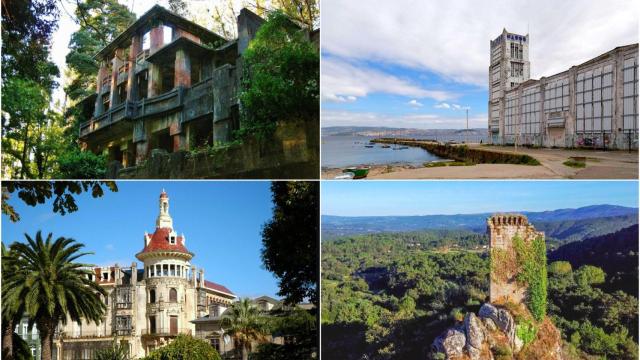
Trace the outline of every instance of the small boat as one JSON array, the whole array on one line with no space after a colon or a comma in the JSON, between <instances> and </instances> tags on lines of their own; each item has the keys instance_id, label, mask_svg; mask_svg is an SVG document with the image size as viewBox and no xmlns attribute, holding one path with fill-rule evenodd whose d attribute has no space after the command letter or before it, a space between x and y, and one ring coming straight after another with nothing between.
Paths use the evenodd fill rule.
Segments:
<instances>
[{"instance_id":1,"label":"small boat","mask_svg":"<svg viewBox=\"0 0 640 360\"><path fill-rule=\"evenodd\" d=\"M360 166L356 167L350 167L343 170L343 173L350 173L354 174L353 179L361 179L367 177L370 167Z\"/></svg>"},{"instance_id":2,"label":"small boat","mask_svg":"<svg viewBox=\"0 0 640 360\"><path fill-rule=\"evenodd\" d=\"M350 172L346 172L341 175L336 176L334 179L337 180L350 180L354 179L355 175L354 173Z\"/></svg>"},{"instance_id":3,"label":"small boat","mask_svg":"<svg viewBox=\"0 0 640 360\"><path fill-rule=\"evenodd\" d=\"M401 146L393 148L393 150L402 150L410 148L407 146Z\"/></svg>"},{"instance_id":4,"label":"small boat","mask_svg":"<svg viewBox=\"0 0 640 360\"><path fill-rule=\"evenodd\" d=\"M380 147L385 148L389 148L392 146L388 145L383 145Z\"/></svg>"},{"instance_id":5,"label":"small boat","mask_svg":"<svg viewBox=\"0 0 640 360\"><path fill-rule=\"evenodd\" d=\"M372 148L375 146L373 145L365 145L365 148Z\"/></svg>"}]
</instances>

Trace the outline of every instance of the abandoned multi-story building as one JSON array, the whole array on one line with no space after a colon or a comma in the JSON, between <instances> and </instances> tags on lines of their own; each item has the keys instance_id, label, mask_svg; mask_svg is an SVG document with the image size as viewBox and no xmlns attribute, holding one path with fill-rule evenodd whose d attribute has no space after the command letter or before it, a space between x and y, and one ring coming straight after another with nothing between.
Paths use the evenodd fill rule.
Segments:
<instances>
[{"instance_id":1,"label":"abandoned multi-story building","mask_svg":"<svg viewBox=\"0 0 640 360\"><path fill-rule=\"evenodd\" d=\"M230 41L161 7L156 5L138 19L95 56L100 65L96 81L96 92L81 103L84 115L88 120L80 125L79 136L82 147L95 153L108 155L109 161L118 161L125 167L141 164L148 156L152 149L162 149L167 151L188 150L203 146L228 141L232 131L239 128L238 92L243 54L264 20L247 9L242 9L237 19L238 38Z\"/></svg>"},{"instance_id":2,"label":"abandoned multi-story building","mask_svg":"<svg viewBox=\"0 0 640 360\"><path fill-rule=\"evenodd\" d=\"M490 142L494 144L517 144L550 147L585 147L627 149L638 147L638 43L619 47L560 73L535 80L530 78L529 47L530 40L529 35L518 35L505 30L490 44L488 128Z\"/></svg>"},{"instance_id":3,"label":"abandoned multi-story building","mask_svg":"<svg viewBox=\"0 0 640 360\"><path fill-rule=\"evenodd\" d=\"M143 249L135 256L144 264L140 270L134 261L130 267L122 268L117 265L108 267L96 267L90 277L104 288L108 296L102 298L108 309L103 319L99 324L83 322L79 324L69 320L65 325L60 325L56 331L54 356L58 359L93 359L95 350L106 347L110 347L115 338L128 346L131 357L136 358L148 355L150 351L168 343L179 334L195 335L196 328L192 320L205 316L210 311L224 312L236 299L236 295L225 286L206 280L204 270L198 269L189 262L195 256L187 249L185 235L176 233L169 211L169 197L163 190L159 200L159 213L154 234L145 233L143 239Z\"/></svg>"},{"instance_id":4,"label":"abandoned multi-story building","mask_svg":"<svg viewBox=\"0 0 640 360\"><path fill-rule=\"evenodd\" d=\"M505 258L501 259L504 265L509 265L510 261L504 259L515 258L514 247L513 240L517 237L526 243L528 243L539 237L544 238L544 233L537 231L524 215L516 214L498 214L490 217L487 221L487 231L490 237L489 248L491 256L498 256L496 252L503 252ZM489 292L489 302L494 304L499 303L511 302L516 304L524 301L526 294L526 286L519 283L516 279L516 268L495 268L492 266L491 270ZM492 259L492 264L498 260Z\"/></svg>"}]
</instances>

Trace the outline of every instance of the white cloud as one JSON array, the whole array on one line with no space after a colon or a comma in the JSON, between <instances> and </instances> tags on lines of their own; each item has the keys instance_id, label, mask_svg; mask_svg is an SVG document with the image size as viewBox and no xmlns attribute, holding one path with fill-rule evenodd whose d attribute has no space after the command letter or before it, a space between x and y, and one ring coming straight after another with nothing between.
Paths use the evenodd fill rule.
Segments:
<instances>
[{"instance_id":1,"label":"white cloud","mask_svg":"<svg viewBox=\"0 0 640 360\"><path fill-rule=\"evenodd\" d=\"M433 114L428 114L392 115L373 112L363 112L332 110L322 110L322 127L339 126L380 126L404 128L433 129L463 129L466 125L466 119L464 116L460 117L445 117ZM469 128L486 128L486 115L481 114L469 115Z\"/></svg>"},{"instance_id":2,"label":"white cloud","mask_svg":"<svg viewBox=\"0 0 640 360\"><path fill-rule=\"evenodd\" d=\"M337 102L344 97L346 99L353 98L353 102L357 98L366 96L371 93L382 93L398 95L416 98L431 98L438 101L442 101L457 97L456 94L446 91L425 89L419 85L407 80L364 66L363 64L355 65L345 61L333 58L327 58L322 60L321 67L322 74L321 79L321 96L324 101Z\"/></svg>"},{"instance_id":3,"label":"white cloud","mask_svg":"<svg viewBox=\"0 0 640 360\"><path fill-rule=\"evenodd\" d=\"M452 107L447 103L440 103L433 106L436 108L441 109L449 109Z\"/></svg>"},{"instance_id":4,"label":"white cloud","mask_svg":"<svg viewBox=\"0 0 640 360\"><path fill-rule=\"evenodd\" d=\"M323 50L346 59L358 59L433 71L455 81L487 87L489 59L489 42L500 34L503 28L522 34L530 33L530 44L531 76L535 78L552 75L621 45L638 42L638 15L636 1L630 0L603 1L599 0L571 1L542 0L536 1L521 0L465 1L414 1L406 0L390 1L384 0L354 1L324 0L322 4L322 44Z\"/></svg>"},{"instance_id":5,"label":"white cloud","mask_svg":"<svg viewBox=\"0 0 640 360\"><path fill-rule=\"evenodd\" d=\"M423 104L419 102L415 99L411 99L407 104L412 107L423 107Z\"/></svg>"}]
</instances>

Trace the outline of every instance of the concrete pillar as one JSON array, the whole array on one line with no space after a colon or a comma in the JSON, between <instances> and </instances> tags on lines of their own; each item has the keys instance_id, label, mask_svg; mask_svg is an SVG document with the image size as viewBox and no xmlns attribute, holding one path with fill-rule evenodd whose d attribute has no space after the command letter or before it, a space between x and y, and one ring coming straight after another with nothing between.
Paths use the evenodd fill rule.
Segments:
<instances>
[{"instance_id":1,"label":"concrete pillar","mask_svg":"<svg viewBox=\"0 0 640 360\"><path fill-rule=\"evenodd\" d=\"M612 134L616 134L612 138L617 140L613 146L617 146L619 148L626 148L627 146L626 140L623 129L623 115L624 105L623 101L624 91L624 55L622 52L618 52L614 55L613 84L613 101Z\"/></svg>"},{"instance_id":2,"label":"concrete pillar","mask_svg":"<svg viewBox=\"0 0 640 360\"><path fill-rule=\"evenodd\" d=\"M120 49L116 49L115 54L112 60L112 72L111 76L110 97L110 107L116 106L118 101L117 86L117 81L119 68L123 63L124 49L118 48Z\"/></svg>"},{"instance_id":3,"label":"concrete pillar","mask_svg":"<svg viewBox=\"0 0 640 360\"><path fill-rule=\"evenodd\" d=\"M564 148L570 145L573 146L573 139L575 138L577 113L576 106L576 89L577 67L574 66L569 69L568 82L569 80L569 109L568 114L565 119L565 130L564 137L565 135ZM569 144L567 140L567 134L571 135L571 143Z\"/></svg>"},{"instance_id":4,"label":"concrete pillar","mask_svg":"<svg viewBox=\"0 0 640 360\"><path fill-rule=\"evenodd\" d=\"M136 143L136 165L141 165L147 157L148 147L149 146L148 141L141 141Z\"/></svg>"},{"instance_id":5,"label":"concrete pillar","mask_svg":"<svg viewBox=\"0 0 640 360\"><path fill-rule=\"evenodd\" d=\"M201 268L199 271L200 275L200 287L204 287L204 269Z\"/></svg>"},{"instance_id":6,"label":"concrete pillar","mask_svg":"<svg viewBox=\"0 0 640 360\"><path fill-rule=\"evenodd\" d=\"M105 61L104 60L100 62L100 67L97 76L97 80L96 91L98 95L95 102L94 117L98 116L103 113L102 94L102 82L105 77L108 76L108 69Z\"/></svg>"},{"instance_id":7,"label":"concrete pillar","mask_svg":"<svg viewBox=\"0 0 640 360\"><path fill-rule=\"evenodd\" d=\"M195 266L191 266L191 272L192 276L191 281L193 287L196 287L197 270Z\"/></svg>"},{"instance_id":8,"label":"concrete pillar","mask_svg":"<svg viewBox=\"0 0 640 360\"><path fill-rule=\"evenodd\" d=\"M148 97L153 97L158 95L161 93L162 85L162 76L160 66L159 64L149 63L148 74ZM162 46L163 42L163 27L162 22L155 27L151 29L150 34L150 54L152 54L156 51Z\"/></svg>"},{"instance_id":9,"label":"concrete pillar","mask_svg":"<svg viewBox=\"0 0 640 360\"><path fill-rule=\"evenodd\" d=\"M175 62L175 69L174 73L175 75L174 86L177 87L191 87L191 64L189 54L186 53L184 49L179 49L176 51Z\"/></svg>"},{"instance_id":10,"label":"concrete pillar","mask_svg":"<svg viewBox=\"0 0 640 360\"><path fill-rule=\"evenodd\" d=\"M135 76L136 58L137 54L141 51L141 39L140 35L133 35L131 45L129 51L129 59L128 57L129 67L127 83L127 101L134 101L138 99L138 90L135 81L136 81Z\"/></svg>"}]
</instances>

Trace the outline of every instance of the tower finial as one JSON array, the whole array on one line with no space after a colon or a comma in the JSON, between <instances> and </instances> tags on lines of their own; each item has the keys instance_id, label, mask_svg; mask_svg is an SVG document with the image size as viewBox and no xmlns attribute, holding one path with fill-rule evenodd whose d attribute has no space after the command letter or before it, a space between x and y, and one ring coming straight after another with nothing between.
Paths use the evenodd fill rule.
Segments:
<instances>
[{"instance_id":1,"label":"tower finial","mask_svg":"<svg viewBox=\"0 0 640 360\"><path fill-rule=\"evenodd\" d=\"M172 219L169 213L169 198L163 188L163 190L160 196L159 203L159 213L158 217L156 221L156 228L169 228L173 229L172 223Z\"/></svg>"}]
</instances>

